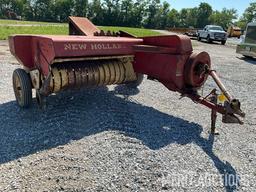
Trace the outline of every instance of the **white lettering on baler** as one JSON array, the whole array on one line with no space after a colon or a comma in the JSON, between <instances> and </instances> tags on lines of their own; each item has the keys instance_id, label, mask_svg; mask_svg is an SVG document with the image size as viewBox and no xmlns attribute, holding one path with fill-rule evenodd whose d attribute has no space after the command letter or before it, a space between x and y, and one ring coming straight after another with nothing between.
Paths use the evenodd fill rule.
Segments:
<instances>
[{"instance_id":1,"label":"white lettering on baler","mask_svg":"<svg viewBox=\"0 0 256 192\"><path fill-rule=\"evenodd\" d=\"M109 44L110 43L97 43L89 45L85 44L73 43L66 43L68 44L64 44L64 50L66 51L70 51L75 50L73 51L80 50L87 50L88 48L92 50L110 50L119 49L126 48L121 45L122 44L115 43L117 44L113 43Z\"/></svg>"},{"instance_id":2,"label":"white lettering on baler","mask_svg":"<svg viewBox=\"0 0 256 192\"><path fill-rule=\"evenodd\" d=\"M68 51L69 50L86 50L87 49L87 45L85 44L64 44L64 50Z\"/></svg>"},{"instance_id":3,"label":"white lettering on baler","mask_svg":"<svg viewBox=\"0 0 256 192\"><path fill-rule=\"evenodd\" d=\"M120 44L107 44L101 43L103 44L91 44L91 49L94 50L106 50L117 49L121 49L122 47L122 45Z\"/></svg>"}]
</instances>

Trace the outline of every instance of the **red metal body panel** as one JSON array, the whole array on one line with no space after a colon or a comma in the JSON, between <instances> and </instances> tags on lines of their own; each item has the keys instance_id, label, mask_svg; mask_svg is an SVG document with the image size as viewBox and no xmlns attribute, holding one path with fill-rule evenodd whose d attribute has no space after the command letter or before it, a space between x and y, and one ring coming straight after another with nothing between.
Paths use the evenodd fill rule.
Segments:
<instances>
[{"instance_id":1,"label":"red metal body panel","mask_svg":"<svg viewBox=\"0 0 256 192\"><path fill-rule=\"evenodd\" d=\"M192 47L190 39L185 36L179 36L175 35L171 36L146 37L142 39L118 37L98 37L92 36L88 37L82 36L30 36L18 35L10 38L10 43L11 51L18 59L22 64L30 70L37 68L41 71L43 75L47 76L49 72L49 67L56 59L94 57L128 55L135 55L134 70L138 73L146 74L157 79L162 82L165 86L174 91L181 90L185 87L184 76L184 69L189 57L192 53Z\"/></svg>"},{"instance_id":2,"label":"red metal body panel","mask_svg":"<svg viewBox=\"0 0 256 192\"><path fill-rule=\"evenodd\" d=\"M175 91L183 89L185 85L184 80L184 71L185 65L188 59L192 53L192 46L191 42L189 38L185 36L180 36L175 35L171 36L149 37L144 38L144 44L151 45L160 46L162 47L158 47L158 50L155 50L150 47L135 46L135 51L136 49L134 68L136 72L146 74L158 80L171 90Z\"/></svg>"},{"instance_id":3,"label":"red metal body panel","mask_svg":"<svg viewBox=\"0 0 256 192\"><path fill-rule=\"evenodd\" d=\"M172 54L184 54L189 53L191 54L193 50L190 38L186 36L182 35L171 35L167 36L160 36L144 37L143 39L143 43L146 45L151 45L165 47L173 48L173 50Z\"/></svg>"},{"instance_id":4,"label":"red metal body panel","mask_svg":"<svg viewBox=\"0 0 256 192\"><path fill-rule=\"evenodd\" d=\"M69 38L63 37L56 37L52 38L54 45L56 57L61 57L59 58L68 57L73 57L96 56L106 56L111 55L109 56L122 55L133 55L134 53L133 46L135 45L142 44L143 40L141 39L130 38L118 37L90 37L86 38L81 36L75 36L71 38L69 35Z\"/></svg>"},{"instance_id":5,"label":"red metal body panel","mask_svg":"<svg viewBox=\"0 0 256 192\"><path fill-rule=\"evenodd\" d=\"M9 45L10 51L16 58L19 62L21 64L30 69L34 67L34 65L32 55L32 37L30 36L23 36L23 38L17 38L16 36L12 36L10 37L9 38Z\"/></svg>"},{"instance_id":6,"label":"red metal body panel","mask_svg":"<svg viewBox=\"0 0 256 192\"><path fill-rule=\"evenodd\" d=\"M135 71L139 73L143 73L148 75L156 79L157 79L170 89L174 91L181 90L184 86L184 81L183 76L184 66L186 62L189 57L189 55L178 55L160 54L156 54L140 52L137 52L134 67Z\"/></svg>"},{"instance_id":7,"label":"red metal body panel","mask_svg":"<svg viewBox=\"0 0 256 192\"><path fill-rule=\"evenodd\" d=\"M134 38L114 37L95 37L73 36L35 36L17 35L9 38L10 47L12 54L16 56L20 63L30 70L36 68L40 69L44 76L48 75L49 69L49 65L51 65L55 59L59 58L64 59L64 58L89 57L98 56L96 57L105 56L134 55L133 45L142 44L143 40Z\"/></svg>"}]
</instances>

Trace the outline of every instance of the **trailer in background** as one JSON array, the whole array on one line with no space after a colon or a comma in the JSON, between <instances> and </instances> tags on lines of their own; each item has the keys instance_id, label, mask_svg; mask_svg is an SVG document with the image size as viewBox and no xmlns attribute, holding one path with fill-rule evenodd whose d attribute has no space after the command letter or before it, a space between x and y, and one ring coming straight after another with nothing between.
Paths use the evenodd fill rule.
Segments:
<instances>
[{"instance_id":1,"label":"trailer in background","mask_svg":"<svg viewBox=\"0 0 256 192\"><path fill-rule=\"evenodd\" d=\"M182 34L186 35L190 37L197 37L198 31L199 29L192 27L188 27L190 28L171 28L167 30L175 33Z\"/></svg>"},{"instance_id":2,"label":"trailer in background","mask_svg":"<svg viewBox=\"0 0 256 192\"><path fill-rule=\"evenodd\" d=\"M247 26L247 28L244 36L242 36L242 38L241 43L237 45L237 49L236 52L243 55L243 56L248 57L256 57L256 22L252 22L254 23L249 23Z\"/></svg>"}]
</instances>

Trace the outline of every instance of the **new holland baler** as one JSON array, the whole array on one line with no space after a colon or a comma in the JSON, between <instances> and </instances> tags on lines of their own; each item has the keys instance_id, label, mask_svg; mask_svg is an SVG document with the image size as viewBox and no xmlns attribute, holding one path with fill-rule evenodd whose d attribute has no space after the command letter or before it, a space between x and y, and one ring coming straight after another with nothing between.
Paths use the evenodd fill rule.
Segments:
<instances>
[{"instance_id":1,"label":"new holland baler","mask_svg":"<svg viewBox=\"0 0 256 192\"><path fill-rule=\"evenodd\" d=\"M212 133L215 133L216 113L223 114L223 123L236 123L243 124L239 117L246 117L240 108L240 102L229 93L221 82L216 73L211 67L211 62L209 54L205 52L197 53L193 53L191 41L188 37L180 35L158 36L138 38L122 31L118 32L105 32L100 30L95 26L86 18L70 17L69 27L70 35L66 36L36 35L16 35L9 37L9 43L11 52L17 59L24 68L16 69L13 74L13 85L14 91L18 105L23 108L29 107L32 102L32 89L36 89L36 96L39 106L45 107L46 97L53 93L57 93L69 89L87 87L95 87L116 84L124 84L131 88L137 87L142 81L144 74L151 80L156 80L172 91L178 92L183 96L191 98L194 102L202 104L211 109L212 125ZM225 100L223 104L218 103L218 95L215 89L205 97L198 94L198 89L203 86L209 75L211 76L221 91L221 97Z\"/></svg>"}]
</instances>

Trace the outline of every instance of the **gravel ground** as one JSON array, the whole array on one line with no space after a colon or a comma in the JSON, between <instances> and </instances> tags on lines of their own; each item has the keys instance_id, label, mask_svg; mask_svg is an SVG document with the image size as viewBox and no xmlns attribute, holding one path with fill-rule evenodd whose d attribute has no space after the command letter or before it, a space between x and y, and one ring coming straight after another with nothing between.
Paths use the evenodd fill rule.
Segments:
<instances>
[{"instance_id":1,"label":"gravel ground","mask_svg":"<svg viewBox=\"0 0 256 192\"><path fill-rule=\"evenodd\" d=\"M142 83L138 90L128 90L122 86L110 86L105 88L67 92L52 96L48 98L49 107L43 112L37 108L36 104L30 110L22 110L17 107L12 89L11 78L13 70L18 67L15 60L9 53L6 41L0 41L0 177L0 191L180 191L210 191L214 192L223 191L256 191L256 97L256 79L255 75L256 67L256 61L244 59L235 53L235 47L193 42L195 51L206 51L210 53L214 67L219 73L227 88L241 100L243 108L247 115L244 125L225 125L218 119L218 128L220 135L215 137L209 136L210 122L210 110L185 98L179 100L179 94L171 92L159 83L147 80ZM205 90L213 89L214 83L210 80L205 86ZM236 176L240 178L232 182L232 178Z\"/></svg>"}]
</instances>

